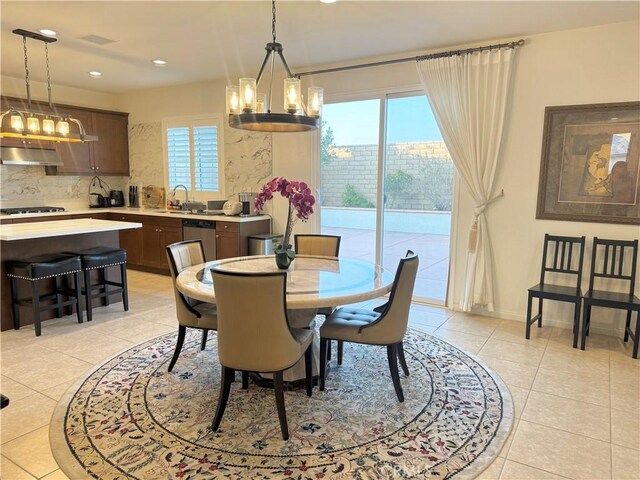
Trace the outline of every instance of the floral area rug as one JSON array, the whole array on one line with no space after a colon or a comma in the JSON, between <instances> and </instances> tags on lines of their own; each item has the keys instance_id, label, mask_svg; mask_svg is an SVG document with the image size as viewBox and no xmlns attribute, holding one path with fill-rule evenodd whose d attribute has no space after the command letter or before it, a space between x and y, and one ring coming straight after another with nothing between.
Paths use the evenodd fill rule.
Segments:
<instances>
[{"instance_id":1,"label":"floral area rug","mask_svg":"<svg viewBox=\"0 0 640 480\"><path fill-rule=\"evenodd\" d=\"M510 393L499 377L478 360L434 336L415 330L408 330L404 348L411 376L401 378L406 401L398 404L391 380L384 347L346 344L343 365L330 364L324 393L315 388L310 399L302 388L284 393L291 439L282 441L273 390L251 384L249 390L241 390L239 381L234 383L219 433L210 430L217 402L221 374L216 352L216 335L212 331L205 351L199 351L200 331L188 334L183 350L172 373L166 371L175 346L175 334L164 335L122 352L99 367L66 394L57 406L51 425L51 441L56 460L69 478L124 479L369 479L392 478L473 478L494 460L506 440L513 424L513 408Z\"/></svg>"}]
</instances>

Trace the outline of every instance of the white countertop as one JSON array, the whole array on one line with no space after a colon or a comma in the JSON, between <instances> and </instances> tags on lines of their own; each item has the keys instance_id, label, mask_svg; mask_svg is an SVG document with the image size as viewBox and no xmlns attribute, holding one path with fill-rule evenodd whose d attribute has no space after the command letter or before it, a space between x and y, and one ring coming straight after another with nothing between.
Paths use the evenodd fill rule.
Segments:
<instances>
[{"instance_id":1,"label":"white countertop","mask_svg":"<svg viewBox=\"0 0 640 480\"><path fill-rule=\"evenodd\" d=\"M5 241L11 241L52 237L70 235L141 228L143 224L134 222L111 221L92 219L72 219L68 220L62 220L0 225L0 240Z\"/></svg>"},{"instance_id":2,"label":"white countertop","mask_svg":"<svg viewBox=\"0 0 640 480\"><path fill-rule=\"evenodd\" d=\"M111 207L109 208L92 208L70 209L64 212L41 213L10 215L0 215L0 219L8 219L44 217L50 216L54 217L67 215L90 214L115 213L126 215L141 215L158 216L182 219L191 219L208 220L241 223L270 219L269 215L260 215L244 217L238 216L214 215L202 215L186 213L179 211L169 211L162 209L136 208L134 207Z\"/></svg>"}]
</instances>

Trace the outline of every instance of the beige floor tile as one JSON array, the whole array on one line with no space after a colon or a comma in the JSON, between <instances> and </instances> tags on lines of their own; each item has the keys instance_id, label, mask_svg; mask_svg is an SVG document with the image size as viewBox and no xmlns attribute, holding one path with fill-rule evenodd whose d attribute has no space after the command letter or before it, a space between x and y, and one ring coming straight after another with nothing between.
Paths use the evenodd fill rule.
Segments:
<instances>
[{"instance_id":1,"label":"beige floor tile","mask_svg":"<svg viewBox=\"0 0 640 480\"><path fill-rule=\"evenodd\" d=\"M620 361L618 358L610 358L610 374L612 383L622 383L630 385L640 386L640 360L635 360L636 363L632 363Z\"/></svg>"},{"instance_id":2,"label":"beige floor tile","mask_svg":"<svg viewBox=\"0 0 640 480\"><path fill-rule=\"evenodd\" d=\"M52 472L60 468L52 455L49 439L49 426L47 425L2 445L2 454L8 458L22 469L39 478Z\"/></svg>"},{"instance_id":3,"label":"beige floor tile","mask_svg":"<svg viewBox=\"0 0 640 480\"><path fill-rule=\"evenodd\" d=\"M56 402L50 398L37 392L36 394L11 402L9 406L0 411L1 432L3 444L35 430L49 424Z\"/></svg>"},{"instance_id":4,"label":"beige floor tile","mask_svg":"<svg viewBox=\"0 0 640 480\"><path fill-rule=\"evenodd\" d=\"M433 307L420 306L412 305L409 315L409 322L434 327L440 327L449 317L444 309L437 309Z\"/></svg>"},{"instance_id":5,"label":"beige floor tile","mask_svg":"<svg viewBox=\"0 0 640 480\"><path fill-rule=\"evenodd\" d=\"M610 351L610 337L606 335L591 333L587 338L585 351L592 354L608 356ZM573 332L567 329L550 336L549 341L549 345L553 348L572 348L573 336ZM580 346L581 338L579 337L578 347Z\"/></svg>"},{"instance_id":6,"label":"beige floor tile","mask_svg":"<svg viewBox=\"0 0 640 480\"><path fill-rule=\"evenodd\" d=\"M632 414L628 412L615 409L611 409L611 419L612 443L633 449L640 450L640 415L636 414Z\"/></svg>"},{"instance_id":7,"label":"beige floor tile","mask_svg":"<svg viewBox=\"0 0 640 480\"><path fill-rule=\"evenodd\" d=\"M41 480L69 480L69 477L62 472L62 470L58 469L42 478Z\"/></svg>"},{"instance_id":8,"label":"beige floor tile","mask_svg":"<svg viewBox=\"0 0 640 480\"><path fill-rule=\"evenodd\" d=\"M590 480L598 479L603 480L611 478L611 451L610 444L605 442L544 426L531 423L524 420L520 420L516 434L508 454L507 459L552 473L570 478Z\"/></svg>"},{"instance_id":9,"label":"beige floor tile","mask_svg":"<svg viewBox=\"0 0 640 480\"><path fill-rule=\"evenodd\" d=\"M68 381L47 389L41 391L39 392L43 394L56 401L60 400L65 392L73 385L77 383L77 379L73 379L75 380Z\"/></svg>"},{"instance_id":10,"label":"beige floor tile","mask_svg":"<svg viewBox=\"0 0 640 480\"><path fill-rule=\"evenodd\" d=\"M608 442L610 441L610 415L609 408L577 401L540 392L532 391L528 398L526 406L521 417L524 420L535 423Z\"/></svg>"},{"instance_id":11,"label":"beige floor tile","mask_svg":"<svg viewBox=\"0 0 640 480\"><path fill-rule=\"evenodd\" d=\"M14 463L7 458L3 455L1 458L0 469L0 477L4 480L35 480L36 477L34 477Z\"/></svg>"},{"instance_id":12,"label":"beige floor tile","mask_svg":"<svg viewBox=\"0 0 640 480\"><path fill-rule=\"evenodd\" d=\"M492 339L507 341L514 343L525 344L531 344L545 347L548 342L549 337L554 330L554 327L537 328L537 327L531 329L530 340L525 339L526 328L526 324L522 322L507 320L503 320L496 328L491 337Z\"/></svg>"},{"instance_id":13,"label":"beige floor tile","mask_svg":"<svg viewBox=\"0 0 640 480\"><path fill-rule=\"evenodd\" d=\"M541 470L509 460L507 460L504 465L500 478L500 480L560 480L566 478Z\"/></svg>"},{"instance_id":14,"label":"beige floor tile","mask_svg":"<svg viewBox=\"0 0 640 480\"><path fill-rule=\"evenodd\" d=\"M479 354L494 356L498 356L503 359L509 361L526 365L534 366L538 366L545 351L545 347L529 344L518 344L506 341L498 340L490 338L483 347Z\"/></svg>"},{"instance_id":15,"label":"beige floor tile","mask_svg":"<svg viewBox=\"0 0 640 480\"><path fill-rule=\"evenodd\" d=\"M632 414L638 415L640 412L640 385L627 384L621 383L611 383L611 408L626 411Z\"/></svg>"},{"instance_id":16,"label":"beige floor tile","mask_svg":"<svg viewBox=\"0 0 640 480\"><path fill-rule=\"evenodd\" d=\"M609 381L605 379L594 378L586 380L584 377L568 373L560 372L543 368L539 368L531 390L552 394L580 401L608 407L610 403L609 386Z\"/></svg>"},{"instance_id":17,"label":"beige floor tile","mask_svg":"<svg viewBox=\"0 0 640 480\"><path fill-rule=\"evenodd\" d=\"M496 327L501 321L487 317L475 316L470 316L459 313L456 313L453 317L449 318L442 326L441 328L488 337L492 334Z\"/></svg>"},{"instance_id":18,"label":"beige floor tile","mask_svg":"<svg viewBox=\"0 0 640 480\"><path fill-rule=\"evenodd\" d=\"M480 353L479 357L485 361L507 384L523 388L530 389L536 376L537 367L509 361L497 356L493 356Z\"/></svg>"},{"instance_id":19,"label":"beige floor tile","mask_svg":"<svg viewBox=\"0 0 640 480\"><path fill-rule=\"evenodd\" d=\"M500 476L503 466L505 462L505 459L501 457L497 457L487 468L476 477L477 480L499 480Z\"/></svg>"},{"instance_id":20,"label":"beige floor tile","mask_svg":"<svg viewBox=\"0 0 640 480\"><path fill-rule=\"evenodd\" d=\"M637 450L630 449L616 445L612 445L612 465L613 479L616 480L636 480L640 478L640 452Z\"/></svg>"},{"instance_id":21,"label":"beige floor tile","mask_svg":"<svg viewBox=\"0 0 640 480\"><path fill-rule=\"evenodd\" d=\"M575 349L557 349L551 348L549 343L539 367L558 372L568 373L603 380L609 380L609 361L608 357L597 356L592 353Z\"/></svg>"},{"instance_id":22,"label":"beige floor tile","mask_svg":"<svg viewBox=\"0 0 640 480\"><path fill-rule=\"evenodd\" d=\"M128 317L122 321L116 322L110 322L100 326L96 329L105 335L109 335L118 338L135 343L139 343L163 334L177 331L177 324L170 326L141 320L137 317Z\"/></svg>"},{"instance_id":23,"label":"beige floor tile","mask_svg":"<svg viewBox=\"0 0 640 480\"><path fill-rule=\"evenodd\" d=\"M36 393L34 390L8 377L4 376L0 376L0 392L7 397L12 401L20 399Z\"/></svg>"},{"instance_id":24,"label":"beige floor tile","mask_svg":"<svg viewBox=\"0 0 640 480\"><path fill-rule=\"evenodd\" d=\"M472 334L454 330L448 330L441 327L435 331L435 334L448 342L465 351L474 354L478 353L486 341L486 337L484 337Z\"/></svg>"},{"instance_id":25,"label":"beige floor tile","mask_svg":"<svg viewBox=\"0 0 640 480\"><path fill-rule=\"evenodd\" d=\"M529 389L519 387L507 384L508 387L511 393L514 405L514 414L515 418L520 418L523 411L529 395L530 391Z\"/></svg>"},{"instance_id":26,"label":"beige floor tile","mask_svg":"<svg viewBox=\"0 0 640 480\"><path fill-rule=\"evenodd\" d=\"M437 327L424 326L424 325L410 323L408 327L421 331L433 334L437 331Z\"/></svg>"}]
</instances>

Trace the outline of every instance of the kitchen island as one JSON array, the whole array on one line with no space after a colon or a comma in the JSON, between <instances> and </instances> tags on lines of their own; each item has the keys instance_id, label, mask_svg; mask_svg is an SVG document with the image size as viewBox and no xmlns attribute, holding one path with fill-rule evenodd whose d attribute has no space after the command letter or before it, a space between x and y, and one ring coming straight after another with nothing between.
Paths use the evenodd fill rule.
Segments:
<instances>
[{"instance_id":1,"label":"kitchen island","mask_svg":"<svg viewBox=\"0 0 640 480\"><path fill-rule=\"evenodd\" d=\"M1 323L0 330L4 331L12 328L12 322L10 284L5 267L6 261L32 258L43 254L60 253L71 250L82 250L98 246L119 248L119 232L123 230L138 229L142 227L141 223L90 219L89 218L0 225L0 254L2 259L0 271L1 277L1 297L0 306ZM21 325L33 324L32 312L27 308L23 308L21 312ZM20 298L30 297L30 290L25 282L19 282L19 294ZM42 289L53 290L53 279L49 282L42 282ZM53 311L43 312L41 316L43 320L55 316Z\"/></svg>"}]
</instances>

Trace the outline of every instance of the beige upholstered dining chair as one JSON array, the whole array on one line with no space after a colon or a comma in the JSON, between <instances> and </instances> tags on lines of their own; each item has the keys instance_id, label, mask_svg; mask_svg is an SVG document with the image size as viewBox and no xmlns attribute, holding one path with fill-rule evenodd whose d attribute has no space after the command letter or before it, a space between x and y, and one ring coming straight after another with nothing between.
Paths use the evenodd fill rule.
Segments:
<instances>
[{"instance_id":1,"label":"beige upholstered dining chair","mask_svg":"<svg viewBox=\"0 0 640 480\"><path fill-rule=\"evenodd\" d=\"M331 257L338 257L340 248L341 236L317 234L296 234L294 237L295 249L296 253L302 255L324 256ZM336 310L334 306L319 308L316 313L327 317ZM342 365L343 349L343 344L340 340L338 343L338 364ZM331 342L328 343L328 359L331 360Z\"/></svg>"},{"instance_id":2,"label":"beige upholstered dining chair","mask_svg":"<svg viewBox=\"0 0 640 480\"><path fill-rule=\"evenodd\" d=\"M223 416L236 370L244 372L273 373L276 403L283 440L287 440L289 436L284 399L283 372L297 363L304 354L305 359L306 389L308 397L312 395L312 348L313 330L289 328L286 306L286 272L259 273L253 274L248 273L226 272L213 269L212 274L218 309L218 355L222 370L222 379L216 414L212 426L213 431L218 430ZM251 292L251 301L247 301L247 292ZM243 379L243 388L249 387Z\"/></svg>"},{"instance_id":3,"label":"beige upholstered dining chair","mask_svg":"<svg viewBox=\"0 0 640 480\"><path fill-rule=\"evenodd\" d=\"M189 240L172 244L166 247L170 270L173 282L178 323L178 337L174 354L168 368L168 372L171 372L180 354L184 341L187 327L202 329L201 351L205 349L209 330L217 330L217 311L215 305L199 301L185 296L176 288L176 279L179 273L189 267L205 262L204 250L201 240Z\"/></svg>"},{"instance_id":4,"label":"beige upholstered dining chair","mask_svg":"<svg viewBox=\"0 0 640 480\"><path fill-rule=\"evenodd\" d=\"M320 329L320 375L319 384L320 390L324 390L327 359L326 361L328 341L333 340L373 345L383 345L387 347L387 356L393 383L399 402L404 402L404 396L400 382L397 363L399 358L405 376L409 374L404 356L403 339L406 332L410 307L419 261L418 256L409 250L406 257L401 260L395 276L389 301L381 308L374 310L361 309L349 307L342 307L328 317Z\"/></svg>"}]
</instances>

